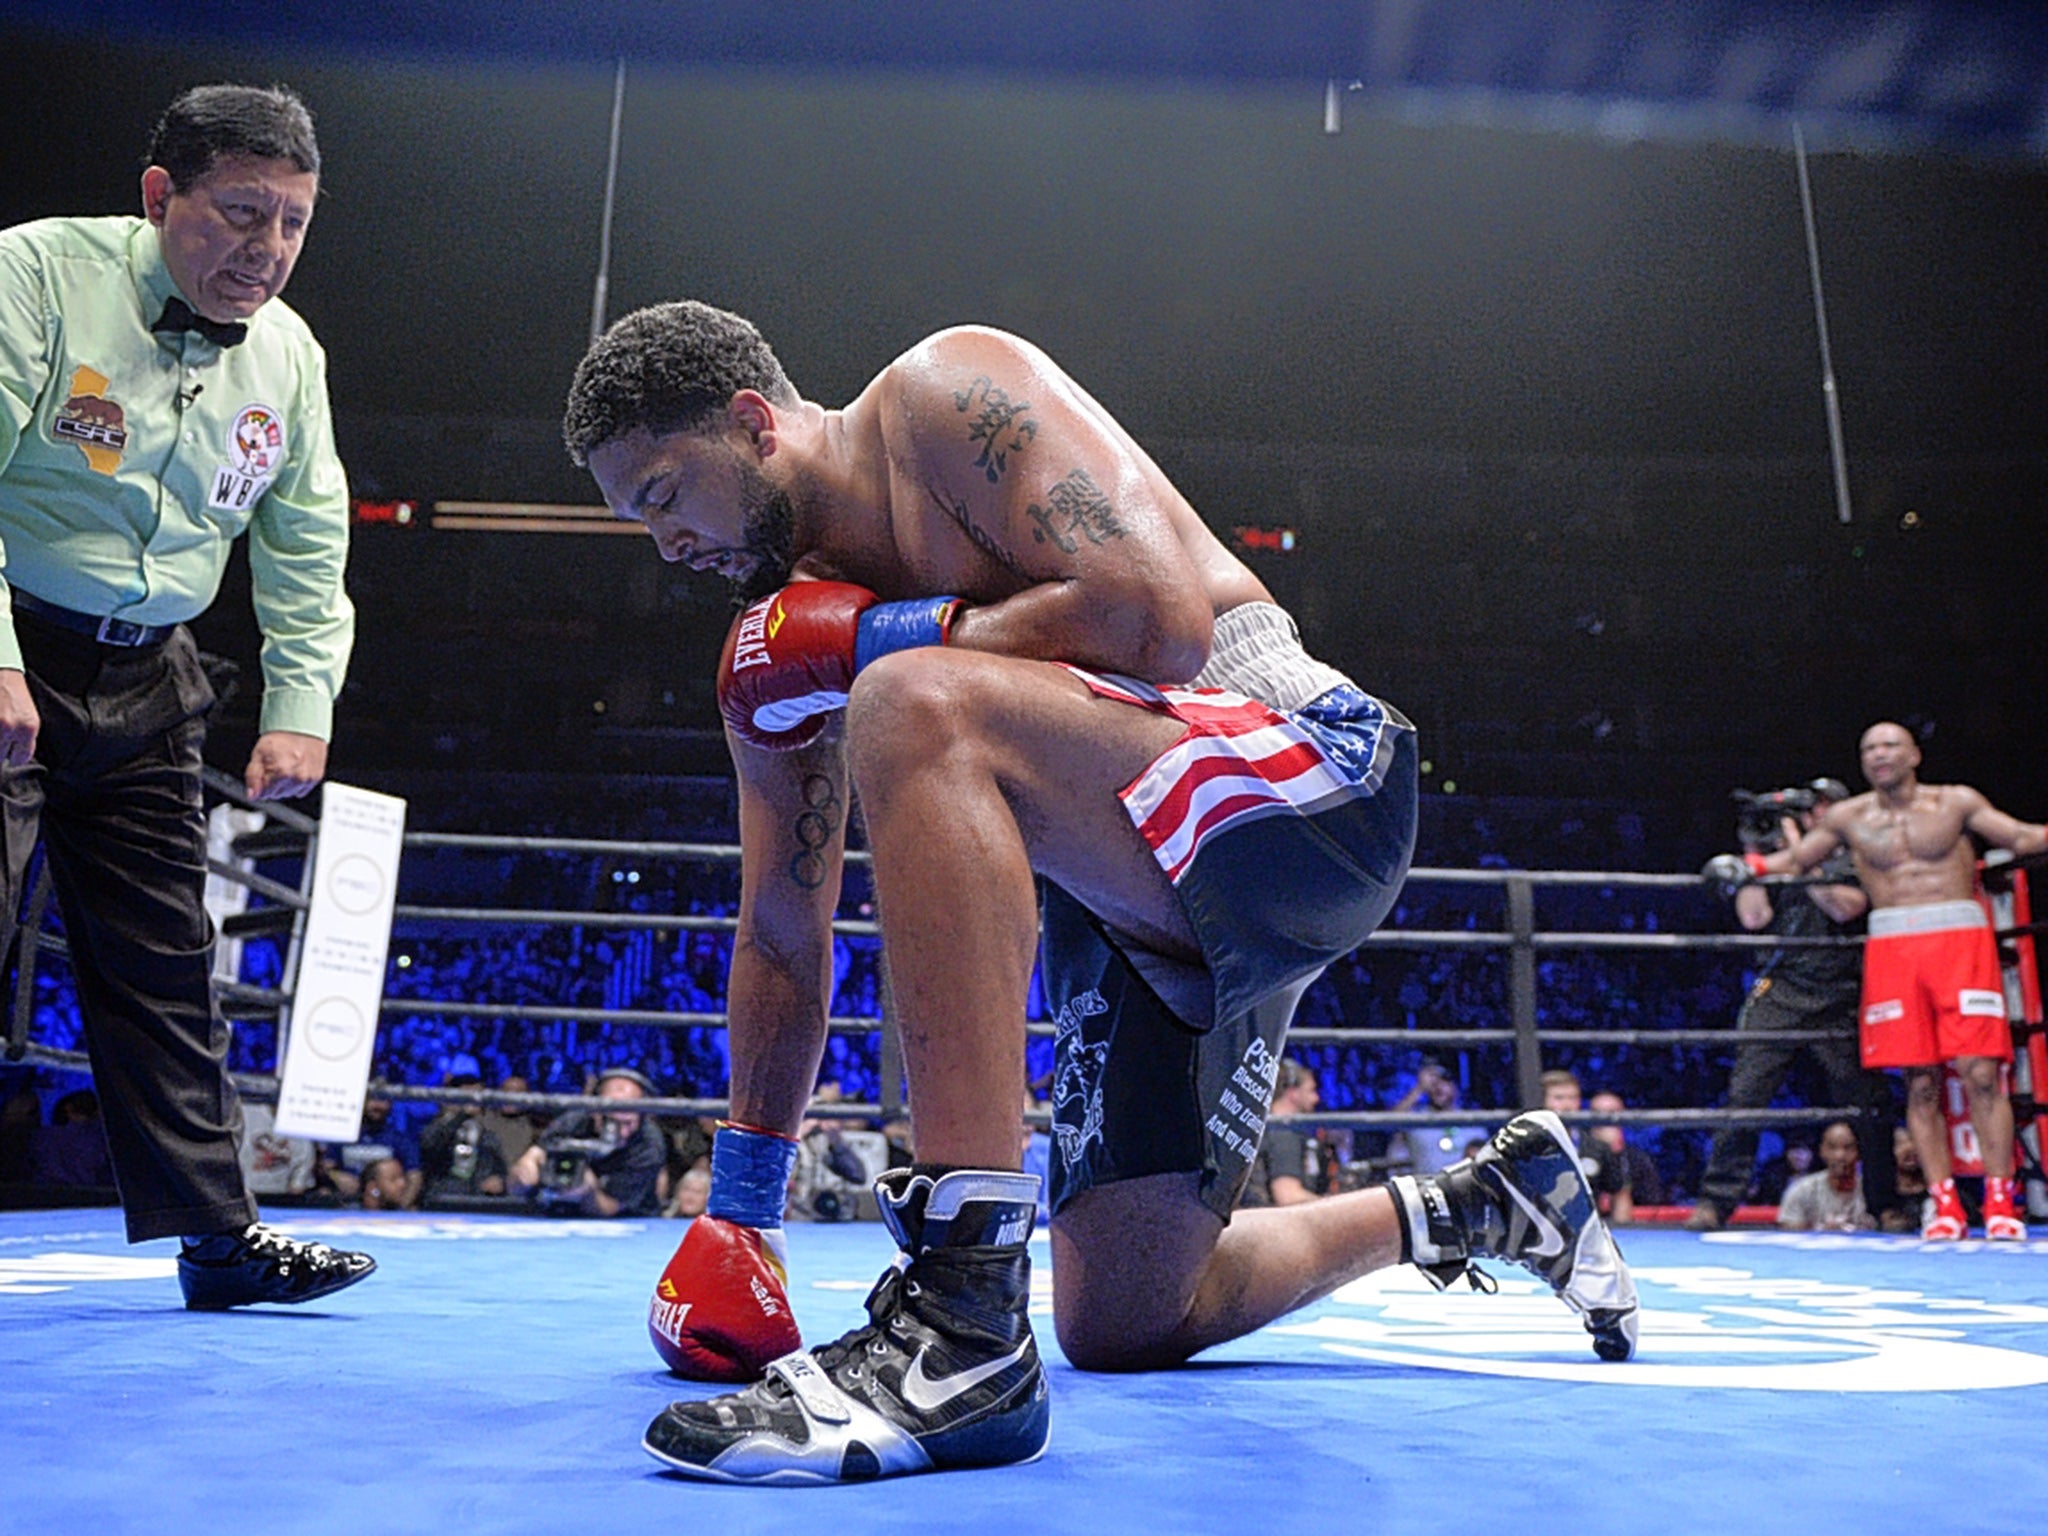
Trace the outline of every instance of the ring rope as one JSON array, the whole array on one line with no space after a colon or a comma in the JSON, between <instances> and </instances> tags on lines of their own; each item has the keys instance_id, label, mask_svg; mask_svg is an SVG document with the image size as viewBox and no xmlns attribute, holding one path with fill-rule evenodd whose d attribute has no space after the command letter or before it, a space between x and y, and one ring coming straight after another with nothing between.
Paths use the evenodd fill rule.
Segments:
<instances>
[{"instance_id":1,"label":"ring rope","mask_svg":"<svg viewBox=\"0 0 2048 1536\"><path fill-rule=\"evenodd\" d=\"M1405 948L1565 949L1728 950L1859 947L1861 938L1791 938L1767 935L1534 931L1527 904L1535 886L1703 889L1699 876L1609 871L1462 870L1424 866L1409 871L1410 881L1506 886L1510 900L1508 931L1392 929L1369 936L1366 945ZM1302 1044L1456 1046L1584 1044L1665 1045L1749 1042L1803 1044L1835 1037L1825 1030L1657 1029L1540 1029L1521 1016L1525 985L1517 984L1517 1022L1494 1030L1297 1029L1289 1037ZM414 906L400 905L393 920L516 926L568 926L665 931L734 931L737 916ZM679 1028L729 1028L724 1013L480 1003L386 995L380 1012ZM738 845L415 832L404 836L407 846L711 861L737 861ZM1864 1114L1863 1109L1807 1108L1633 1110L1565 1116L1574 1125L1763 1126L1817 1123ZM615 1102L588 1096L372 1083L373 1097L518 1109L603 1109ZM1272 1117L1272 1123L1373 1129L1490 1123L1515 1111L1346 1111ZM246 885L277 905L235 918L223 932L278 932L280 908L295 915L307 905L303 893L241 867L208 858L209 871ZM17 1001L5 1059L90 1071L88 1056L26 1041L27 1009ZM218 988L223 1007L273 1013L290 1001L285 991L229 983ZM717 1114L730 1108L724 1099L651 1098L637 1102L654 1114ZM318 821L288 807L267 803L259 809L289 831L317 836ZM48 895L45 869L30 900L42 950L69 957L61 937L38 933ZM820 1118L875 1118L888 1106L832 1101L811 1106ZM828 1033L868 1035L889 1028L885 1019L835 1016L827 1020ZM236 843L238 854L261 844L264 856L287 857L295 850L268 828ZM2048 855L2029 855L1986 866L1986 884L2048 863ZM276 1099L276 1076L230 1074L251 1100ZM247 806L240 782L208 766L204 779L217 793ZM870 937L880 931L873 920L834 919L833 932ZM24 945L20 991L31 989L36 941ZM1998 940L2048 931L2045 920L1996 931ZM1044 1038L1057 1033L1050 1023L1027 1023L1027 1035ZM1771 877L1763 884L1818 884L1815 877ZM849 850L848 863L870 862L866 852ZM1044 1124L1050 1114L1035 1110L1026 1120Z\"/></svg>"},{"instance_id":2,"label":"ring rope","mask_svg":"<svg viewBox=\"0 0 2048 1536\"><path fill-rule=\"evenodd\" d=\"M1872 1112L1866 1108L1786 1107L1753 1109L1633 1109L1607 1113L1582 1111L1559 1114L1572 1126L1608 1125L1707 1128L1824 1124L1840 1119L1854 1120ZM371 1081L366 1097L520 1111L570 1111L621 1112L621 1100L594 1096ZM1457 1111L1336 1111L1270 1116L1267 1124L1306 1127L1386 1129L1499 1125L1521 1112L1513 1108L1473 1108ZM625 1102L630 1112L663 1116L723 1116L731 1108L727 1099L652 1096ZM888 1112L881 1104L839 1100L815 1101L804 1112L809 1119L873 1120ZM276 1075L229 1073L241 1096L253 1102L276 1102L281 1082ZM31 1044L24 1058L28 1063L89 1072L88 1055ZM1027 1111L1023 1121L1040 1126L1051 1123L1049 1110Z\"/></svg>"}]
</instances>

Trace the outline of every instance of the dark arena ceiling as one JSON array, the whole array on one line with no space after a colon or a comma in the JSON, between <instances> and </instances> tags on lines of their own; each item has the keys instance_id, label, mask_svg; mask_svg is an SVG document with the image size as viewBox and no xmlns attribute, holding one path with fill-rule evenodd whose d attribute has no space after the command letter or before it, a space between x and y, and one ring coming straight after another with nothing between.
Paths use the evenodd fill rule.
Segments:
<instances>
[{"instance_id":1,"label":"dark arena ceiling","mask_svg":"<svg viewBox=\"0 0 2048 1536\"><path fill-rule=\"evenodd\" d=\"M1045 345L1124 420L1301 619L1316 646L1415 715L1443 779L1490 792L1619 792L1723 804L1728 785L1852 775L1855 734L1879 715L1934 729L1928 764L2038 816L2048 645L2037 596L2048 573L2048 284L2048 7L2030 3L1437 3L870 4L443 3L276 7L108 0L0 7L1 220L131 209L139 148L168 95L206 79L288 80L314 105L327 159L322 211L290 296L327 346L340 442L358 495L380 502L593 503L554 435L563 389L589 335L614 84L626 78L607 314L691 293L755 317L808 395L835 404L930 328L970 319L1008 326ZM341 724L357 762L543 761L648 771L718 765L707 677L727 610L714 581L663 568L637 539L448 532L420 519L361 528L352 576L364 627ZM1853 520L1839 521L1792 133L1806 142ZM254 653L236 603L221 604L209 644Z\"/></svg>"}]
</instances>

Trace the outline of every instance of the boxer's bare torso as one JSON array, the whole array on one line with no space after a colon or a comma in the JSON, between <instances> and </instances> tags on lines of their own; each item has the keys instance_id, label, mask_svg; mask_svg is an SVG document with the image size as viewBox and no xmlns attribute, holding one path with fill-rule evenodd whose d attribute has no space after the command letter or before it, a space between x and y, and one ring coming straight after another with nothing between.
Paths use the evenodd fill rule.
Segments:
<instances>
[{"instance_id":1,"label":"boxer's bare torso","mask_svg":"<svg viewBox=\"0 0 2048 1536\"><path fill-rule=\"evenodd\" d=\"M1863 774L1873 788L1834 806L1790 851L1774 856L1773 867L1785 872L1811 870L1839 845L1848 847L1873 910L1972 899L1975 887L1976 850L1971 838L2020 852L2040 851L2043 831L1998 810L1979 791L1965 785L1928 785L1917 781L1920 752L1910 733L1896 723L1882 722L1867 729L1858 747Z\"/></svg>"},{"instance_id":2,"label":"boxer's bare torso","mask_svg":"<svg viewBox=\"0 0 2048 1536\"><path fill-rule=\"evenodd\" d=\"M1982 795L1967 786L1914 784L1903 796L1883 796L1874 791L1858 795L1831 809L1822 823L1846 845L1854 858L1860 881L1874 908L1890 908L1969 899L1975 888L1975 852L1966 834L1971 813L1989 808Z\"/></svg>"}]
</instances>

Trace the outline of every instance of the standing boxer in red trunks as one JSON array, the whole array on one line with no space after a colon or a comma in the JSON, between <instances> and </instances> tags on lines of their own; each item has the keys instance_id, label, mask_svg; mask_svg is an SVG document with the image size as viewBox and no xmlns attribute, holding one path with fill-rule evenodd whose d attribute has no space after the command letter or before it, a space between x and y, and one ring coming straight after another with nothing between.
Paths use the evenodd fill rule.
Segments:
<instances>
[{"instance_id":1,"label":"standing boxer in red trunks","mask_svg":"<svg viewBox=\"0 0 2048 1536\"><path fill-rule=\"evenodd\" d=\"M1806 872L1846 845L1871 904L1861 1003L1861 1051L1866 1068L1904 1068L1908 1087L1907 1121L1931 1192L1922 1237L1954 1241L1967 1232L1967 1216L1956 1194L1940 1097L1940 1064L1952 1060L1965 1087L1985 1166L1985 1231L1992 1240L2023 1240L2026 1230L2014 1207L2014 1128L2003 1071L2014 1055L1997 955L1986 914L1975 898L1975 856L1970 837L2020 853L2041 852L2048 843L2042 825L2021 823L1966 785L1925 785L1916 778L1921 754L1911 734L1899 724L1881 721L1863 733L1860 766L1872 790L1833 806L1797 844L1766 859L1768 873Z\"/></svg>"},{"instance_id":2,"label":"standing boxer in red trunks","mask_svg":"<svg viewBox=\"0 0 2048 1536\"><path fill-rule=\"evenodd\" d=\"M1047 1390L1026 1314L1036 1179L1017 1172L1026 996L1042 928L1044 988L1058 1027L1050 1199L1056 1329L1070 1362L1093 1369L1160 1368L1255 1328L1365 1272L1408 1259L1444 1285L1484 1254L1532 1267L1584 1320L1600 1355L1625 1359L1635 1339L1636 1294L1555 1116L1520 1116L1473 1158L1434 1176L1288 1208L1231 1213L1259 1140L1293 1001L1326 964L1361 943L1389 909L1405 875L1415 829L1415 734L1405 718L1305 651L1291 620L1105 409L1034 346L985 327L944 330L900 357L842 410L804 400L748 321L684 302L629 315L592 347L571 388L564 437L620 516L644 522L664 557L728 575L750 599L727 639L718 688L739 783L742 900L728 992L733 1118L717 1133L711 1198L659 1282L649 1321L665 1359L689 1375L762 1382L730 1397L672 1405L647 1431L648 1450L691 1475L732 1482L836 1481L1029 1460L1046 1445ZM807 1354L798 1349L780 1269L780 1220L789 1159L824 1041L850 774L863 803L921 1162L878 1180L877 1197L904 1255L869 1296L869 1325Z\"/></svg>"}]
</instances>

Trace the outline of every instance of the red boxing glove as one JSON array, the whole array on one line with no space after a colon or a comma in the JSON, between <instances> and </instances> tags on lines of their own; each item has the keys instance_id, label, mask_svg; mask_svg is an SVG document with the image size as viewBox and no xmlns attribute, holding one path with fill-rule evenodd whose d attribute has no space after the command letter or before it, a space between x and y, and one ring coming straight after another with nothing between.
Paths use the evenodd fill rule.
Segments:
<instances>
[{"instance_id":1,"label":"red boxing glove","mask_svg":"<svg viewBox=\"0 0 2048 1536\"><path fill-rule=\"evenodd\" d=\"M874 593L856 585L832 581L796 582L744 609L728 634L720 663L716 692L723 717L739 738L770 750L791 750L811 743L822 731L826 715L844 706L853 678L860 615L877 602Z\"/></svg>"},{"instance_id":2,"label":"red boxing glove","mask_svg":"<svg viewBox=\"0 0 2048 1536\"><path fill-rule=\"evenodd\" d=\"M653 1345L673 1373L694 1380L740 1384L758 1379L769 1362L801 1348L801 1336L787 1297L786 1243L781 1228L759 1229L708 1215L697 1216L655 1286L647 1321Z\"/></svg>"},{"instance_id":3,"label":"red boxing glove","mask_svg":"<svg viewBox=\"0 0 2048 1536\"><path fill-rule=\"evenodd\" d=\"M855 675L874 661L897 650L946 644L963 603L948 595L879 604L873 592L849 583L818 581L793 584L745 609L730 630L720 664L717 689L721 712L736 736L769 750L789 750L809 744L821 732L826 715L844 706Z\"/></svg>"}]
</instances>

